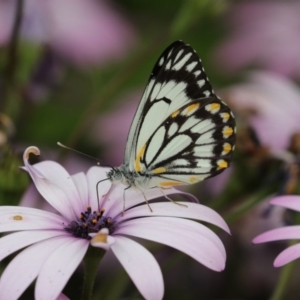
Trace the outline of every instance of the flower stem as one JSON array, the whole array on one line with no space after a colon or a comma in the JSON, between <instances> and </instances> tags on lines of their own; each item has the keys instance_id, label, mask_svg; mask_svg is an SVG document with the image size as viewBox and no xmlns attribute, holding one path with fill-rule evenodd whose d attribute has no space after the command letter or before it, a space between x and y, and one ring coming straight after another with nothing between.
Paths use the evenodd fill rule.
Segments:
<instances>
[{"instance_id":1,"label":"flower stem","mask_svg":"<svg viewBox=\"0 0 300 300\"><path fill-rule=\"evenodd\" d=\"M7 48L7 62L4 68L4 80L3 93L2 98L6 100L8 89L14 85L15 77L15 72L17 64L18 48L18 41L22 20L24 4L24 0L18 0L16 4L15 18L10 38L9 44ZM0 109L1 111L1 106Z\"/></svg>"},{"instance_id":2,"label":"flower stem","mask_svg":"<svg viewBox=\"0 0 300 300\"><path fill-rule=\"evenodd\" d=\"M84 300L88 300L92 299L92 296L95 279L96 277L99 264L104 255L106 251L105 250L94 247L89 247L84 259L84 279L82 295L81 299Z\"/></svg>"},{"instance_id":3,"label":"flower stem","mask_svg":"<svg viewBox=\"0 0 300 300\"><path fill-rule=\"evenodd\" d=\"M271 295L270 300L279 300L286 299L285 297L285 293L288 286L289 281L290 283L290 278L292 274L295 264L295 262L291 262L293 263L289 263L282 268L278 282L274 291L273 292L272 297Z\"/></svg>"}]
</instances>

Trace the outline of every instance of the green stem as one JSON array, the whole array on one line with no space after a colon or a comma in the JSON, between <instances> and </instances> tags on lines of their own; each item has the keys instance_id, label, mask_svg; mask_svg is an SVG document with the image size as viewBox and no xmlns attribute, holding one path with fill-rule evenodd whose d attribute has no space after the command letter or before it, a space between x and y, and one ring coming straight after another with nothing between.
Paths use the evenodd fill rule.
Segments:
<instances>
[{"instance_id":1,"label":"green stem","mask_svg":"<svg viewBox=\"0 0 300 300\"><path fill-rule=\"evenodd\" d=\"M281 271L279 280L273 293L270 299L271 300L280 300L285 299L284 295L288 286L289 281L290 283L290 278L295 265L295 262L291 263L290 263L284 266Z\"/></svg>"},{"instance_id":2,"label":"green stem","mask_svg":"<svg viewBox=\"0 0 300 300\"><path fill-rule=\"evenodd\" d=\"M7 100L6 99L8 89L14 85L15 77L15 72L17 64L18 54L18 44L20 28L21 28L22 19L24 4L24 0L18 0L16 5L16 9L14 22L9 43L9 44L7 48L7 62L4 68L4 78L3 99ZM0 109L1 111L1 106Z\"/></svg>"},{"instance_id":3,"label":"green stem","mask_svg":"<svg viewBox=\"0 0 300 300\"><path fill-rule=\"evenodd\" d=\"M106 251L102 249L94 247L89 247L84 259L84 280L82 294L81 300L91 300L92 298L93 289L95 280L97 273L99 264L104 255Z\"/></svg>"}]
</instances>

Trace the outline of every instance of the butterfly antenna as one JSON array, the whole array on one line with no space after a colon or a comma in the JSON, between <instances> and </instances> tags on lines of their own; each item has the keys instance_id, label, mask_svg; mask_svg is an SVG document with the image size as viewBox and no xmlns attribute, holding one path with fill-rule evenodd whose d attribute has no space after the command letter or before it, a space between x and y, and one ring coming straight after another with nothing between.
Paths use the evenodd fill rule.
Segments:
<instances>
[{"instance_id":1,"label":"butterfly antenna","mask_svg":"<svg viewBox=\"0 0 300 300\"><path fill-rule=\"evenodd\" d=\"M98 163L96 164L100 166L100 161L96 158L84 153L69 147L59 142L57 142L57 145L61 147L72 151L85 156L94 160Z\"/></svg>"}]
</instances>

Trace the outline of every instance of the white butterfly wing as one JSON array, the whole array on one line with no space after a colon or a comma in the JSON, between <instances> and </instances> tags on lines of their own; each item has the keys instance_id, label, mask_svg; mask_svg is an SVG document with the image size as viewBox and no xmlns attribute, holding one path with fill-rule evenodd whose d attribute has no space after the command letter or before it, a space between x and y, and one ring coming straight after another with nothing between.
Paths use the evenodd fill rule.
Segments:
<instances>
[{"instance_id":1,"label":"white butterfly wing","mask_svg":"<svg viewBox=\"0 0 300 300\"><path fill-rule=\"evenodd\" d=\"M125 156L125 164L131 172L136 172L143 176L148 187L158 186L163 187L185 184L190 184L219 173L229 166L235 141L235 121L230 110L214 93L202 66L200 59L194 50L190 46L178 41L170 45L162 54L158 60L151 74L146 88L134 118L127 141Z\"/></svg>"},{"instance_id":2,"label":"white butterfly wing","mask_svg":"<svg viewBox=\"0 0 300 300\"><path fill-rule=\"evenodd\" d=\"M137 157L143 150L144 146L150 137L160 124L174 112L184 105L196 99L203 98L214 95L212 88L207 78L198 55L193 48L181 41L176 41L165 50L159 58L153 69L132 123L128 137L126 146L124 162L128 165L130 170L134 172L134 163Z\"/></svg>"},{"instance_id":3,"label":"white butterfly wing","mask_svg":"<svg viewBox=\"0 0 300 300\"><path fill-rule=\"evenodd\" d=\"M140 164L143 168L145 175L150 178L147 183L149 187L159 186L160 187L167 187L186 184L191 184L209 177L214 176L221 172L229 166L235 143L235 121L229 108L216 97L196 100L184 106L175 114L171 114L157 129L150 138L145 149L144 154L140 158Z\"/></svg>"}]
</instances>

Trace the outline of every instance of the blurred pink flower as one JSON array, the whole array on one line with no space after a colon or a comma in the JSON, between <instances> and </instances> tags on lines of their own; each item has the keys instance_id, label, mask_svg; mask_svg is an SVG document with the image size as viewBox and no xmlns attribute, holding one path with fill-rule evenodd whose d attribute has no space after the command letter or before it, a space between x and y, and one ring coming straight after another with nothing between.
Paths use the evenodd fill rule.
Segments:
<instances>
[{"instance_id":1,"label":"blurred pink flower","mask_svg":"<svg viewBox=\"0 0 300 300\"><path fill-rule=\"evenodd\" d=\"M300 40L296 38L299 34L300 26L300 3L297 1L248 1L237 4L231 8L229 16L227 20L231 26L232 33L220 47L217 53L217 57L220 62L227 71L237 71L243 67L255 64L276 72L286 76L300 78Z\"/></svg>"},{"instance_id":2,"label":"blurred pink flower","mask_svg":"<svg viewBox=\"0 0 300 300\"><path fill-rule=\"evenodd\" d=\"M103 0L98 1L90 0L53 0L49 1L27 0L24 3L24 12L21 33L22 37L33 42L47 44L65 58L80 65L91 64L97 63L102 64L112 59L116 59L122 57L131 47L135 39L135 35L133 29L129 23L119 11L110 4ZM2 0L0 3L0 46L7 45L14 20L14 13L16 5L16 1L8 0Z\"/></svg>"},{"instance_id":3,"label":"blurred pink flower","mask_svg":"<svg viewBox=\"0 0 300 300\"><path fill-rule=\"evenodd\" d=\"M300 91L298 87L286 78L270 72L254 72L250 74L247 82L235 85L223 91L224 95L231 105L234 111L238 113L244 111L250 111L251 113L247 115L248 121L257 134L260 141L264 146L279 150L287 149L291 140L291 136L295 133L300 132Z\"/></svg>"},{"instance_id":4,"label":"blurred pink flower","mask_svg":"<svg viewBox=\"0 0 300 300\"><path fill-rule=\"evenodd\" d=\"M253 244L263 243L273 241L293 239L300 239L300 225L295 225L293 226L288 226L275 229L271 230L259 235L253 239ZM274 262L274 267L279 267L288 263L300 257L300 243L290 246L279 254L276 258ZM300 212L300 196L282 196L276 197L269 202L274 205L283 207L291 209Z\"/></svg>"},{"instance_id":5,"label":"blurred pink flower","mask_svg":"<svg viewBox=\"0 0 300 300\"><path fill-rule=\"evenodd\" d=\"M229 232L228 226L218 214L209 208L197 203L185 203L186 207L169 202L150 203L153 213L149 209L141 193L133 189L126 191L126 209L123 216L123 201L124 185L112 185L110 181L104 181L99 186L100 202L98 206L96 187L98 180L107 178L106 173L108 169L93 166L86 174L80 173L72 176L60 165L52 161L46 161L32 165L28 164L29 153L39 155L40 151L35 147L29 147L24 153L24 168L30 175L37 189L50 205L54 207L59 214L49 212L34 208L7 206L0 207L1 232L18 231L4 236L0 240L0 260L25 247L9 264L4 271L0 280L1 297L7 299L17 299L36 278L35 295L36 299L56 299L83 258L90 245L112 251L124 268L144 298L149 299L162 299L164 291L162 274L158 264L151 253L128 236L147 239L173 247L185 253L212 270L221 271L225 268L226 255L224 245L215 233L200 223L189 220L189 218L211 223ZM150 189L145 192L146 199L150 200L162 196L161 189ZM177 193L192 197L191 195L172 189L168 189L163 192L168 195Z\"/></svg>"}]
</instances>

